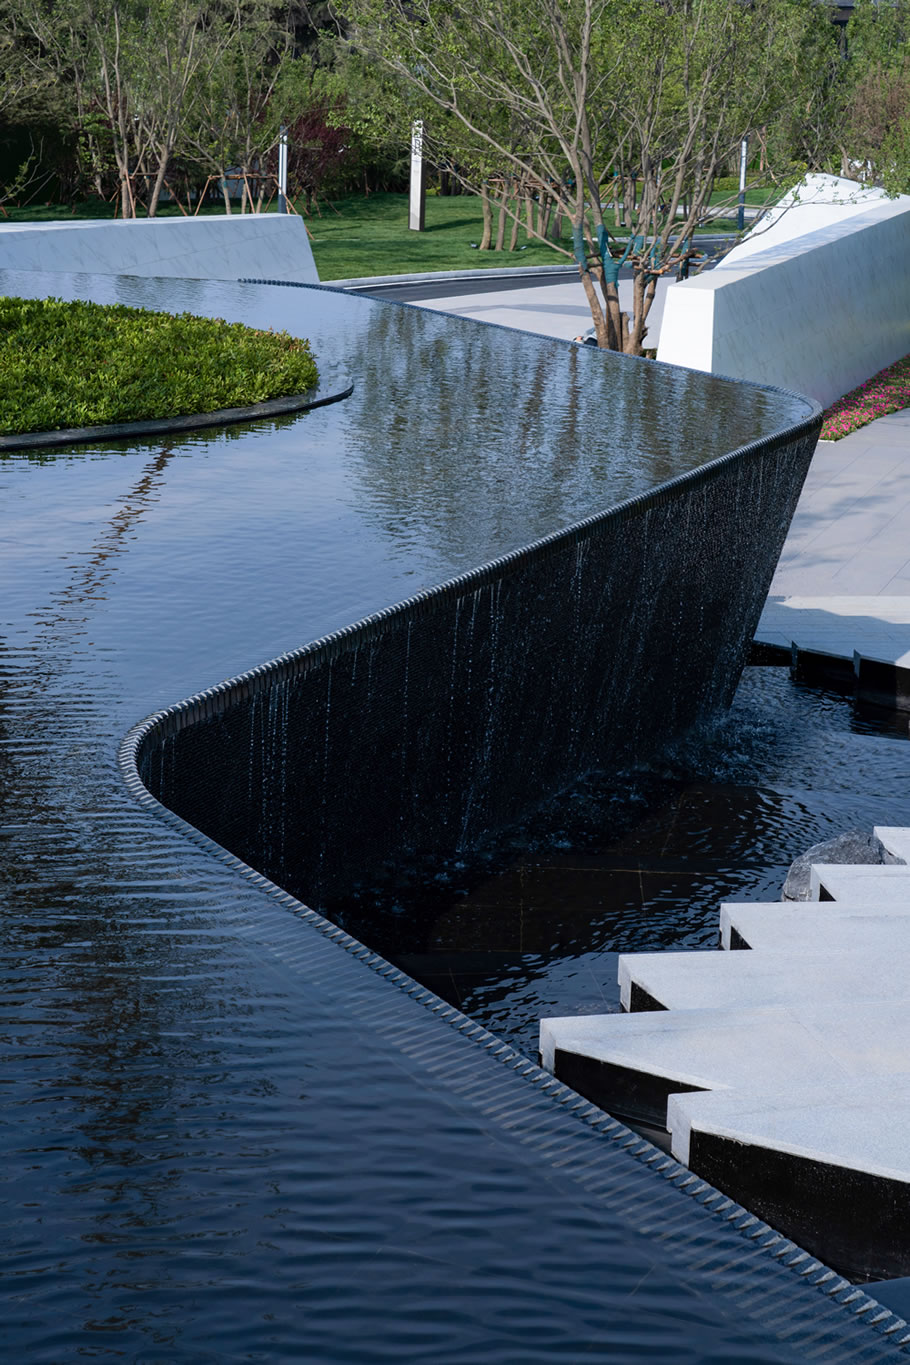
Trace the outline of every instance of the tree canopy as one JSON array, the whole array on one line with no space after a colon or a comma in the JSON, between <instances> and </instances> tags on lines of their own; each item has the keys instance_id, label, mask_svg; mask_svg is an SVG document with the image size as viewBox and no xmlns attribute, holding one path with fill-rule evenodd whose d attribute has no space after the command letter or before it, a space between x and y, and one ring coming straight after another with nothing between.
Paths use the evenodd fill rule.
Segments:
<instances>
[{"instance_id":1,"label":"tree canopy","mask_svg":"<svg viewBox=\"0 0 910 1365\"><path fill-rule=\"evenodd\" d=\"M423 116L427 143L437 160L452 165L465 182L480 193L491 176L551 197L572 222L576 257L600 345L639 353L646 335L648 314L659 275L680 271L695 253L694 232L708 220L715 179L737 154L742 138L760 129L767 160L792 165L795 152L810 161L819 135L814 112L836 52L836 38L826 14L801 0L607 0L487 0L482 7L466 9L452 0L345 0L345 12L351 26L347 46L366 90L371 69L385 73L379 97L387 117L394 108L403 132L408 117ZM634 303L630 317L620 311L616 275L621 264L634 272Z\"/></svg>"},{"instance_id":2,"label":"tree canopy","mask_svg":"<svg viewBox=\"0 0 910 1365\"><path fill-rule=\"evenodd\" d=\"M910 191L910 0L893 0L880 6L869 0L858 0L847 28L847 61L843 84L845 95L841 116L844 171L863 180L882 185L892 195Z\"/></svg>"}]
</instances>

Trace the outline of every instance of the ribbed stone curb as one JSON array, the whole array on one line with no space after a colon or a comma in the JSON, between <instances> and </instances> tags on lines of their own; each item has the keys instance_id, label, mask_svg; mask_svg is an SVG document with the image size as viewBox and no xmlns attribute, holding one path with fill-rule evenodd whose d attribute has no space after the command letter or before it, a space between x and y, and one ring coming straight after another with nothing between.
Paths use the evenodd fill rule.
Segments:
<instances>
[{"instance_id":1,"label":"ribbed stone curb","mask_svg":"<svg viewBox=\"0 0 910 1365\"><path fill-rule=\"evenodd\" d=\"M310 410L342 400L353 392L353 382L346 376L336 376L331 384L318 387L315 391L268 400L241 407L217 410L206 413L122 423L0 436L0 450L35 449L138 436L175 433L272 417Z\"/></svg>"}]
</instances>

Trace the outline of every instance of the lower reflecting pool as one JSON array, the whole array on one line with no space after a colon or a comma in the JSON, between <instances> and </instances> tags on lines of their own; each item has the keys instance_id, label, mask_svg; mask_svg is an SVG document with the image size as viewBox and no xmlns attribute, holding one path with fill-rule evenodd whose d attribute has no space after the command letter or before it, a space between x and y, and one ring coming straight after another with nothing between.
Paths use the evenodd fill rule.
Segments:
<instances>
[{"instance_id":1,"label":"lower reflecting pool","mask_svg":"<svg viewBox=\"0 0 910 1365\"><path fill-rule=\"evenodd\" d=\"M460 865L413 869L328 910L345 927L484 1025L534 1057L539 1017L619 1011L616 956L624 952L712 948L718 943L719 905L726 900L779 900L789 864L810 846L849 829L910 823L910 752L906 715L857 710L852 697L793 681L787 668L747 668L732 709L715 727L670 750L659 765L626 772L609 780L595 774L559 799L511 839Z\"/></svg>"}]
</instances>

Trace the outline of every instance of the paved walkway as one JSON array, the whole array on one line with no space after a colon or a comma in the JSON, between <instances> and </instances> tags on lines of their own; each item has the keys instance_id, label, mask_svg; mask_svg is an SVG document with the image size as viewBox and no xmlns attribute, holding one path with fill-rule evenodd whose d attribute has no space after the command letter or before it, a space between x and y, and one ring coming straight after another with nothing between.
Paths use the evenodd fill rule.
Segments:
<instances>
[{"instance_id":1,"label":"paved walkway","mask_svg":"<svg viewBox=\"0 0 910 1365\"><path fill-rule=\"evenodd\" d=\"M448 296L423 299L420 306L568 340L580 333L584 335L592 326L592 319L580 282L576 278L557 284L549 283L529 284L520 290L493 291L488 288L466 293L463 286L455 286ZM649 334L645 344L656 347L669 280L661 280L649 316ZM632 308L632 280L621 278L619 284L622 308Z\"/></svg>"},{"instance_id":2,"label":"paved walkway","mask_svg":"<svg viewBox=\"0 0 910 1365\"><path fill-rule=\"evenodd\" d=\"M822 442L818 446L772 587L772 594L898 596L910 593L910 409L882 418L837 442Z\"/></svg>"},{"instance_id":3,"label":"paved walkway","mask_svg":"<svg viewBox=\"0 0 910 1365\"><path fill-rule=\"evenodd\" d=\"M881 418L838 442L819 442L755 638L764 643L788 646L793 642L802 649L852 659L855 653L906 669L910 666L910 415L910 409Z\"/></svg>"}]
</instances>

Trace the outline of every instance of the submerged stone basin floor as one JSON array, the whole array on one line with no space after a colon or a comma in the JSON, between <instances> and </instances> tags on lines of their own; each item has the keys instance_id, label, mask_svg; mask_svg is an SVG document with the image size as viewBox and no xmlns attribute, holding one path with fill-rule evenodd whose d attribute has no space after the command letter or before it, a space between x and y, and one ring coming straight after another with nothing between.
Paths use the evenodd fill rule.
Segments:
<instances>
[{"instance_id":1,"label":"submerged stone basin floor","mask_svg":"<svg viewBox=\"0 0 910 1365\"><path fill-rule=\"evenodd\" d=\"M590 510L593 464L567 458L562 424L604 423L596 379L570 411L541 400L567 386L567 368L590 363L578 349L459 324L329 292L0 273L3 293L76 293L211 312L312 335L326 377L346 365L359 385L349 403L285 421L132 446L114 444L0 459L3 508L0 535L0 831L3 837L3 1340L9 1359L416 1361L875 1361L903 1357L904 1327L892 1315L371 954L302 908L141 809L125 790L115 759L123 734L144 715ZM640 464L624 451L593 466L612 497L635 491ZM678 411L657 419L651 478L670 475ZM523 458L495 467L467 458L495 428ZM434 434L416 462L408 432L430 420ZM452 397L467 384L482 395L468 414ZM428 353L437 356L431 383L419 371ZM769 416L756 398L755 428Z\"/></svg>"}]
</instances>

